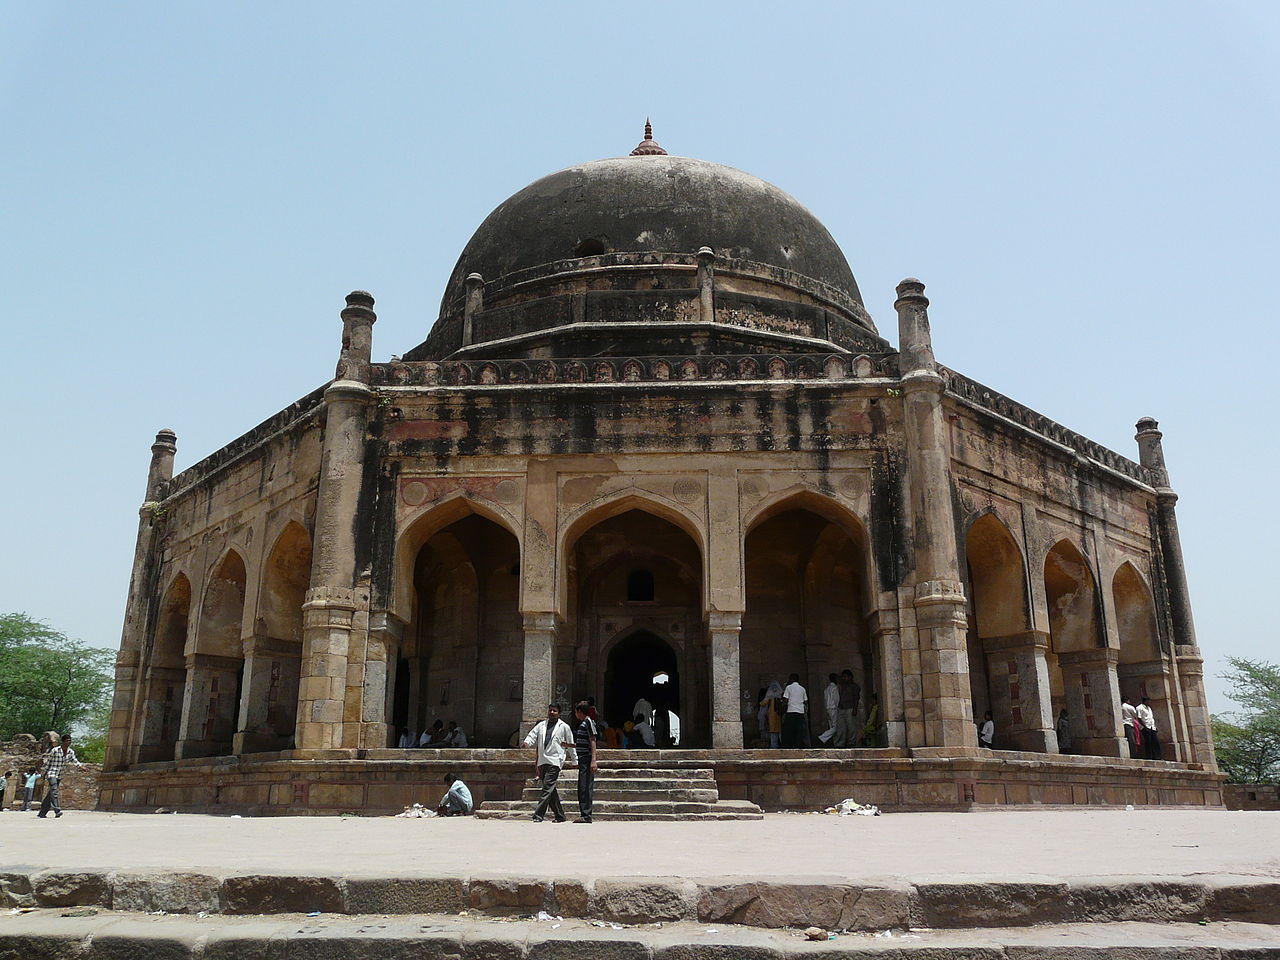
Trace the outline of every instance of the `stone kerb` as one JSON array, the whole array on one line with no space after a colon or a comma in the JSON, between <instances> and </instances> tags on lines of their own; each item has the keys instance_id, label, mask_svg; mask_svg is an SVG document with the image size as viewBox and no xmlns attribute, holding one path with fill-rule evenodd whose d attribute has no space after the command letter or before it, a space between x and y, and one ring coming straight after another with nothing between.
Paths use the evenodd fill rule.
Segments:
<instances>
[{"instance_id":1,"label":"stone kerb","mask_svg":"<svg viewBox=\"0 0 1280 960\"><path fill-rule=\"evenodd\" d=\"M1135 880L1087 877L1056 881L1014 878L851 883L827 875L776 881L737 878L603 877L353 877L253 874L220 876L198 873L58 872L0 868L0 906L17 909L91 907L134 913L265 915L311 913L357 915L469 914L486 917L531 916L542 910L561 916L621 924L692 921L771 928L816 926L872 932L911 928L1017 927L1053 923L1240 921L1267 924L1280 924L1280 881L1250 877Z\"/></svg>"}]
</instances>

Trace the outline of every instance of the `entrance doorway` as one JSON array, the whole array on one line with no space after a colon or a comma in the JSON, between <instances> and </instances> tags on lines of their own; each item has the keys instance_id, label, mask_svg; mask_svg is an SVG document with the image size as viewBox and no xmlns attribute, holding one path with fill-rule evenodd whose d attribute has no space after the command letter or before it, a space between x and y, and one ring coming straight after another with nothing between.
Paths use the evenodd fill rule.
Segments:
<instances>
[{"instance_id":1,"label":"entrance doorway","mask_svg":"<svg viewBox=\"0 0 1280 960\"><path fill-rule=\"evenodd\" d=\"M670 645L657 635L645 630L639 630L617 643L609 653L605 675L603 708L605 718L610 725L621 728L626 721L634 719L634 707L643 699L652 706L655 745L660 748L679 744L681 706L679 673L676 654Z\"/></svg>"}]
</instances>

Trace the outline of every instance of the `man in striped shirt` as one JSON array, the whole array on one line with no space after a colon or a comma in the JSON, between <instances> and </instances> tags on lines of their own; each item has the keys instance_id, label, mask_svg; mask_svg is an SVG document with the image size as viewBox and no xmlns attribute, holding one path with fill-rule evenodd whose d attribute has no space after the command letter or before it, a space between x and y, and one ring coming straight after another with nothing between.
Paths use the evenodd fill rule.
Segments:
<instances>
[{"instance_id":1,"label":"man in striped shirt","mask_svg":"<svg viewBox=\"0 0 1280 960\"><path fill-rule=\"evenodd\" d=\"M51 808L55 813L55 818L60 818L62 814L59 803L60 780L67 764L73 764L79 769L84 769L71 746L71 734L63 734L61 741L61 746L52 748L45 756L43 773L47 783L46 794L38 814L38 818L45 818Z\"/></svg>"}]
</instances>

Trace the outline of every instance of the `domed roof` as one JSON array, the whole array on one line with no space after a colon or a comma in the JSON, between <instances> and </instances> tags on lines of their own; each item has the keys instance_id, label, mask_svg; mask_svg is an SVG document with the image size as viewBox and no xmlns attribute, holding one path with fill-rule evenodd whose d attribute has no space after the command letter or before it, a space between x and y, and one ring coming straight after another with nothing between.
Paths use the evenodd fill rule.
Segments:
<instances>
[{"instance_id":1,"label":"domed roof","mask_svg":"<svg viewBox=\"0 0 1280 960\"><path fill-rule=\"evenodd\" d=\"M463 280L470 274L479 273L488 285L505 276L550 262L612 253L694 253L706 245L718 256L751 261L797 274L830 287L862 307L860 292L846 259L827 229L797 200L775 186L740 170L700 160L645 151L637 155L584 163L547 175L514 194L484 220L464 249L451 276L442 303L442 317L463 295Z\"/></svg>"}]
</instances>

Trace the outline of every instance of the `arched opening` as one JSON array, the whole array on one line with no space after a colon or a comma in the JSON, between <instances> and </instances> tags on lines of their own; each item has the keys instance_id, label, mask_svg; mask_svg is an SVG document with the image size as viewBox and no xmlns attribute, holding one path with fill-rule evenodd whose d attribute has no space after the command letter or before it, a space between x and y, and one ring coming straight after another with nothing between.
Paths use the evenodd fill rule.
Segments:
<instances>
[{"instance_id":1,"label":"arched opening","mask_svg":"<svg viewBox=\"0 0 1280 960\"><path fill-rule=\"evenodd\" d=\"M137 760L141 762L174 760L182 715L186 674L185 644L187 639L191 600L191 585L185 574L178 574L168 588L159 607L149 660L146 667Z\"/></svg>"},{"instance_id":2,"label":"arched opening","mask_svg":"<svg viewBox=\"0 0 1280 960\"><path fill-rule=\"evenodd\" d=\"M1022 554L1011 533L995 515L988 513L978 518L970 528L965 541L969 599L967 644L973 716L981 719L989 709L992 713L996 732L994 746L1021 749L1043 749L1043 741L1034 740L1034 733L1045 728L1038 699L1040 693L1036 648L1030 635L1025 570Z\"/></svg>"},{"instance_id":3,"label":"arched opening","mask_svg":"<svg viewBox=\"0 0 1280 960\"><path fill-rule=\"evenodd\" d=\"M205 589L197 631L195 651L189 663L187 715L184 722L182 757L228 754L232 752L243 677L243 613L247 576L244 562L238 553L230 550L214 570Z\"/></svg>"},{"instance_id":4,"label":"arched opening","mask_svg":"<svg viewBox=\"0 0 1280 960\"><path fill-rule=\"evenodd\" d=\"M756 523L747 534L744 546L746 607L740 638L741 681L748 695L744 700L744 744L768 745L767 716L759 712L757 692L776 682L785 686L790 673L799 674L808 694L809 712L805 728L806 746L821 746L818 736L830 726L823 695L830 674L850 670L860 691L854 729L862 731L879 679L867 627L869 604L869 575L865 537L860 528L849 529L803 505L784 507ZM880 734L874 730L862 745L881 745Z\"/></svg>"},{"instance_id":5,"label":"arched opening","mask_svg":"<svg viewBox=\"0 0 1280 960\"><path fill-rule=\"evenodd\" d=\"M240 721L241 751L286 749L293 745L301 667L303 616L302 607L309 584L312 553L310 536L300 524L291 521L282 531L266 560L258 602L258 615L246 667L249 695L244 700Z\"/></svg>"},{"instance_id":6,"label":"arched opening","mask_svg":"<svg viewBox=\"0 0 1280 960\"><path fill-rule=\"evenodd\" d=\"M572 543L569 579L571 619L556 649L557 698L568 704L580 698L596 696L605 721L613 726L625 723L642 690L649 692L649 704L677 715L681 746L705 746L710 740L710 702L707 643L703 626L701 550L684 529L643 509L633 508L594 523ZM671 740L663 729L667 715L659 714L655 740L659 746ZM655 673L667 672L668 683L654 683Z\"/></svg>"},{"instance_id":7,"label":"arched opening","mask_svg":"<svg viewBox=\"0 0 1280 960\"><path fill-rule=\"evenodd\" d=\"M574 254L577 258L602 255L606 252L605 244L601 239L592 237L581 240L575 247Z\"/></svg>"},{"instance_id":8,"label":"arched opening","mask_svg":"<svg viewBox=\"0 0 1280 960\"><path fill-rule=\"evenodd\" d=\"M440 529L421 546L412 571L415 602L412 621L401 649L394 691L392 718L400 730L408 728L418 739L438 721L445 727L456 720L470 746L506 746L520 723L523 664L523 635L519 610L519 547L516 538L499 524L478 514L469 514Z\"/></svg>"},{"instance_id":9,"label":"arched opening","mask_svg":"<svg viewBox=\"0 0 1280 960\"><path fill-rule=\"evenodd\" d=\"M1065 708L1075 752L1097 754L1099 740L1113 739L1117 719L1105 706L1112 698L1101 687L1106 679L1105 670L1099 671L1101 640L1096 583L1088 562L1074 544L1063 539L1047 553L1044 569L1045 596L1048 610L1050 641L1046 659L1051 691L1052 715L1057 718Z\"/></svg>"},{"instance_id":10,"label":"arched opening","mask_svg":"<svg viewBox=\"0 0 1280 960\"><path fill-rule=\"evenodd\" d=\"M680 681L678 658L671 645L652 632L640 629L614 644L609 652L604 676L602 705L604 718L611 726L622 727L628 720L633 721L638 712L643 713L651 728L655 747L679 746L681 727L679 719ZM645 745L641 734L636 734L637 746Z\"/></svg>"},{"instance_id":11,"label":"arched opening","mask_svg":"<svg viewBox=\"0 0 1280 960\"><path fill-rule=\"evenodd\" d=\"M1156 719L1157 738L1162 747L1158 752L1148 743L1143 755L1149 759L1174 759L1171 688L1160 647L1154 602L1145 582L1132 564L1126 562L1120 566L1112 580L1112 593L1119 643L1118 675L1122 692L1136 705L1145 697L1150 699L1150 706Z\"/></svg>"}]
</instances>

